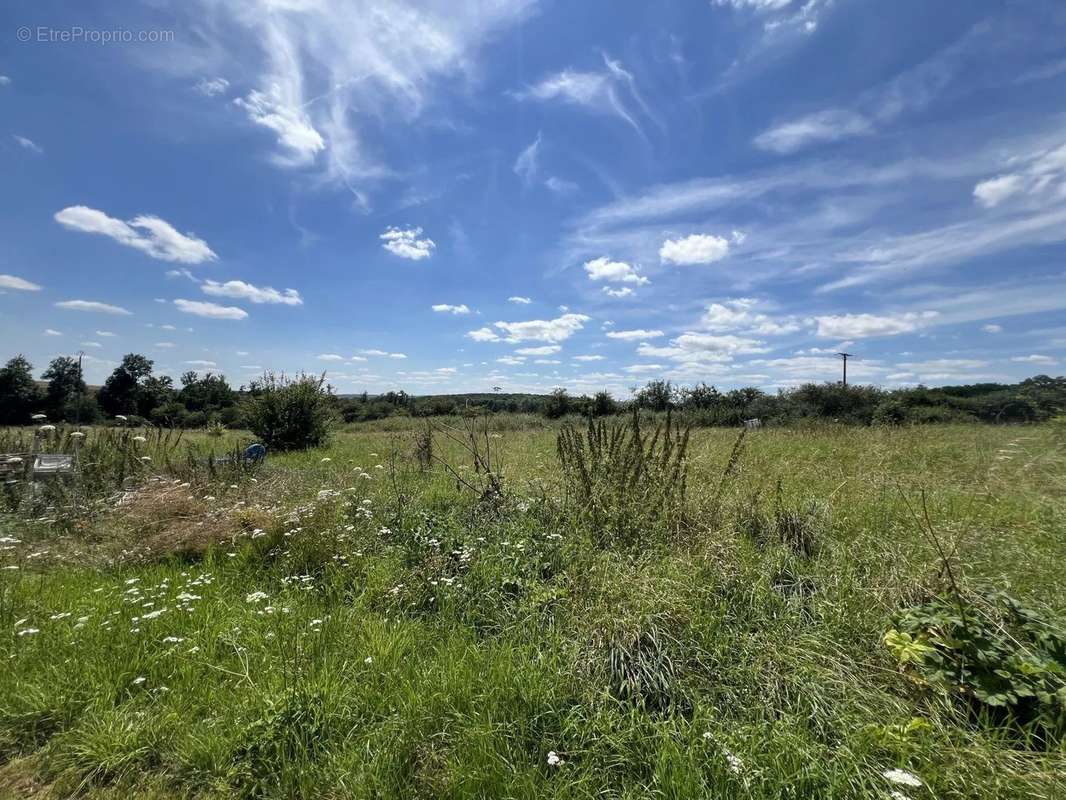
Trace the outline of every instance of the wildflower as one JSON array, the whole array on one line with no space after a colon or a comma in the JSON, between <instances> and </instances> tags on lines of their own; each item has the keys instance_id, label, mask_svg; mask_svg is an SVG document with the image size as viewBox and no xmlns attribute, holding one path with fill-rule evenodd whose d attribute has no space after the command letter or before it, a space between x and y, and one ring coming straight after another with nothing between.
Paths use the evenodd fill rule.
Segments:
<instances>
[{"instance_id":1,"label":"wildflower","mask_svg":"<svg viewBox=\"0 0 1066 800\"><path fill-rule=\"evenodd\" d=\"M128 421L128 420L127 416L123 415L116 415L115 418L116 420L124 422Z\"/></svg>"},{"instance_id":2,"label":"wildflower","mask_svg":"<svg viewBox=\"0 0 1066 800\"><path fill-rule=\"evenodd\" d=\"M70 438L80 439L85 437L84 433L79 431L75 431L70 434Z\"/></svg>"},{"instance_id":3,"label":"wildflower","mask_svg":"<svg viewBox=\"0 0 1066 800\"><path fill-rule=\"evenodd\" d=\"M364 660L365 664L369 665L373 663L373 657L371 656L367 656Z\"/></svg>"},{"instance_id":4,"label":"wildflower","mask_svg":"<svg viewBox=\"0 0 1066 800\"><path fill-rule=\"evenodd\" d=\"M146 676L140 676L136 678L131 682L135 685L140 685L146 682Z\"/></svg>"},{"instance_id":5,"label":"wildflower","mask_svg":"<svg viewBox=\"0 0 1066 800\"><path fill-rule=\"evenodd\" d=\"M44 433L48 433L52 432L56 430L56 426L49 424L39 426L39 431Z\"/></svg>"},{"instance_id":6,"label":"wildflower","mask_svg":"<svg viewBox=\"0 0 1066 800\"><path fill-rule=\"evenodd\" d=\"M738 757L729 751L723 749L723 753L728 764L730 771L734 774L740 774L743 769L743 761Z\"/></svg>"},{"instance_id":7,"label":"wildflower","mask_svg":"<svg viewBox=\"0 0 1066 800\"><path fill-rule=\"evenodd\" d=\"M162 641L165 643L179 643L185 640L183 637L172 636L164 637Z\"/></svg>"},{"instance_id":8,"label":"wildflower","mask_svg":"<svg viewBox=\"0 0 1066 800\"><path fill-rule=\"evenodd\" d=\"M889 769L882 772L882 776L891 782L900 785L918 788L924 785L918 777L911 773L900 769Z\"/></svg>"},{"instance_id":9,"label":"wildflower","mask_svg":"<svg viewBox=\"0 0 1066 800\"><path fill-rule=\"evenodd\" d=\"M551 767L558 767L565 763L564 759L554 751L549 751L547 755L547 764Z\"/></svg>"},{"instance_id":10,"label":"wildflower","mask_svg":"<svg viewBox=\"0 0 1066 800\"><path fill-rule=\"evenodd\" d=\"M146 455L145 456L141 456L139 460L143 462L150 462L152 458Z\"/></svg>"},{"instance_id":11,"label":"wildflower","mask_svg":"<svg viewBox=\"0 0 1066 800\"><path fill-rule=\"evenodd\" d=\"M26 628L18 631L17 635L21 637L21 636L32 635L39 633L39 629L35 628Z\"/></svg>"},{"instance_id":12,"label":"wildflower","mask_svg":"<svg viewBox=\"0 0 1066 800\"><path fill-rule=\"evenodd\" d=\"M140 443L146 442L147 440L145 436L141 435L138 435L133 437L133 441Z\"/></svg>"},{"instance_id":13,"label":"wildflower","mask_svg":"<svg viewBox=\"0 0 1066 800\"><path fill-rule=\"evenodd\" d=\"M42 413L38 413L31 416L31 419L37 421L46 420L48 416Z\"/></svg>"},{"instance_id":14,"label":"wildflower","mask_svg":"<svg viewBox=\"0 0 1066 800\"><path fill-rule=\"evenodd\" d=\"M321 463L327 463L332 461L333 460L329 457L323 457L320 462Z\"/></svg>"},{"instance_id":15,"label":"wildflower","mask_svg":"<svg viewBox=\"0 0 1066 800\"><path fill-rule=\"evenodd\" d=\"M166 606L164 608L149 612L141 617L141 620L148 620L157 618L167 611Z\"/></svg>"},{"instance_id":16,"label":"wildflower","mask_svg":"<svg viewBox=\"0 0 1066 800\"><path fill-rule=\"evenodd\" d=\"M262 591L256 591L251 593L246 596L246 602L251 603L257 603L263 600L267 599L268 595Z\"/></svg>"},{"instance_id":17,"label":"wildflower","mask_svg":"<svg viewBox=\"0 0 1066 800\"><path fill-rule=\"evenodd\" d=\"M215 496L207 495L203 497L204 502L205 501L214 501L216 500Z\"/></svg>"}]
</instances>

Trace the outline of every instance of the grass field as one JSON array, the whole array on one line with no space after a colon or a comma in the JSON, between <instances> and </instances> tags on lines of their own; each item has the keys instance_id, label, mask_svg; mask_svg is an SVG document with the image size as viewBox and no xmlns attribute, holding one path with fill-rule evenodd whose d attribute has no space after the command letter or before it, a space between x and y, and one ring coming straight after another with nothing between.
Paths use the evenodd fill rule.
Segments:
<instances>
[{"instance_id":1,"label":"grass field","mask_svg":"<svg viewBox=\"0 0 1066 800\"><path fill-rule=\"evenodd\" d=\"M480 441L491 449L504 491L480 497L463 483L484 487L466 449L438 434L429 468L416 461L418 430L346 429L326 449L272 456L255 475L184 466L166 470L151 438L126 490L57 496L52 507L0 515L4 567L0 572L0 746L0 796L123 798L526 798L1066 798L1066 750L1060 741L1035 743L1012 727L972 713L954 697L919 685L882 643L899 610L948 591L936 543L944 547L962 590L1000 588L1052 618L1066 619L1066 437L1052 426L764 429L746 435L730 464L737 431L698 430L689 444L683 513L634 530L626 540L606 538L567 497L556 452L556 429L504 418ZM767 541L752 524L767 514L789 515L794 536Z\"/></svg>"}]
</instances>

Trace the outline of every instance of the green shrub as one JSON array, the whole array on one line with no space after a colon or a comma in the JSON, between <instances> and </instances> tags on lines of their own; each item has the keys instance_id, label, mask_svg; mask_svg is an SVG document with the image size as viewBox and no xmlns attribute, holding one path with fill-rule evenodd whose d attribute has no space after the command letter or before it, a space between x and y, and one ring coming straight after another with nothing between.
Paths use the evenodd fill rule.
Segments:
<instances>
[{"instance_id":1,"label":"green shrub","mask_svg":"<svg viewBox=\"0 0 1066 800\"><path fill-rule=\"evenodd\" d=\"M590 417L584 434L570 424L564 425L557 438L557 454L566 490L566 501L577 518L588 524L589 529L601 544L632 544L648 532L676 527L682 520L687 474L686 453L690 431L672 424L670 416L649 436L642 431L637 414L633 414L628 422L609 424L603 420L595 421Z\"/></svg>"},{"instance_id":2,"label":"green shrub","mask_svg":"<svg viewBox=\"0 0 1066 800\"><path fill-rule=\"evenodd\" d=\"M269 373L252 383L249 390L250 397L245 408L245 425L268 447L278 450L299 450L324 445L329 439L335 421L332 410L331 391L325 381L325 377L301 374L294 378Z\"/></svg>"},{"instance_id":3,"label":"green shrub","mask_svg":"<svg viewBox=\"0 0 1066 800\"><path fill-rule=\"evenodd\" d=\"M967 704L977 716L998 723L1016 725L1041 740L1057 739L1066 733L1066 630L1002 592L991 592L975 596L938 597L925 604L904 610L895 620L883 641L907 674L923 686L943 691Z\"/></svg>"}]
</instances>

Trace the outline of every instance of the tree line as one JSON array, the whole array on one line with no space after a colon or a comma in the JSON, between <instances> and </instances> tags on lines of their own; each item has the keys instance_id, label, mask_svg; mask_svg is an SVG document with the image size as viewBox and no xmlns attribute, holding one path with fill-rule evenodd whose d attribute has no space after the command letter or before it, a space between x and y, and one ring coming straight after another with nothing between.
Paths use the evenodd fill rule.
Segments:
<instances>
[{"instance_id":1,"label":"tree line","mask_svg":"<svg viewBox=\"0 0 1066 800\"><path fill-rule=\"evenodd\" d=\"M705 383L680 388L668 381L654 380L634 390L629 400L618 400L605 391L577 397L560 388L548 394L479 393L415 397L403 391L341 396L322 385L325 405L332 415L350 423L399 416L423 417L480 413L531 413L551 419L572 415L606 416L636 410L682 412L693 424L734 426L754 417L770 424L793 424L807 420L829 420L852 424L896 424L950 422L1038 422L1066 412L1066 377L1039 375L1016 384L985 383L931 388L922 386L889 390L874 386L810 383L772 393L752 387L723 391ZM221 374L188 371L181 376L177 387L169 376L153 374L154 362L141 354L127 354L99 389L86 386L78 359L65 356L54 358L36 380L29 360L18 354L0 369L0 425L27 424L34 413L45 413L51 421L88 424L119 416L167 427L248 426L249 400L260 395L269 376L234 389Z\"/></svg>"}]
</instances>

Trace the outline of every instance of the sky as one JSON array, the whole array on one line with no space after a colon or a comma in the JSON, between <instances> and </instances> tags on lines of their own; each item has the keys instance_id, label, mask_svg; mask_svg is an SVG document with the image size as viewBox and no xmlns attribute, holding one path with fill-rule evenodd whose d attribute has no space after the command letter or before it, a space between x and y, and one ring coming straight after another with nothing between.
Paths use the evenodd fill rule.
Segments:
<instances>
[{"instance_id":1,"label":"sky","mask_svg":"<svg viewBox=\"0 0 1066 800\"><path fill-rule=\"evenodd\" d=\"M220 371L238 386L267 370L323 372L340 393L402 389L414 394L480 391L608 390L620 398L650 379L774 389L840 377L839 351L850 352L849 379L888 387L1019 380L1037 374L1062 374L1066 351L1066 5L1058 0L931 2L925 0L714 0L645 3L482 0L190 0L181 3L38 0L0 5L0 357L24 353L40 373L54 356L83 353L87 380L100 384L126 352L144 353L161 373Z\"/></svg>"}]
</instances>

